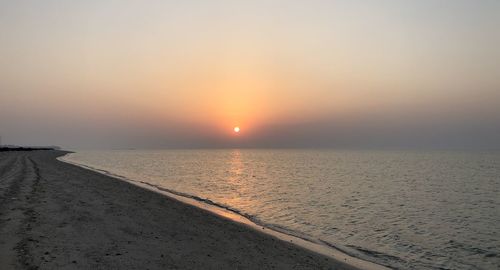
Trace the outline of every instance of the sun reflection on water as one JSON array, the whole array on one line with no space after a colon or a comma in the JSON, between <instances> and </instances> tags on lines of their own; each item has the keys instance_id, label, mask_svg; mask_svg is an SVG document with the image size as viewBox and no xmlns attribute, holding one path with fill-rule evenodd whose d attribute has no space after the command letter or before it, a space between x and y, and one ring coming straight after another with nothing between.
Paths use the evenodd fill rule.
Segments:
<instances>
[{"instance_id":1,"label":"sun reflection on water","mask_svg":"<svg viewBox=\"0 0 500 270\"><path fill-rule=\"evenodd\" d=\"M226 182L228 186L230 186L233 191L232 196L228 196L223 203L229 205L235 205L235 202L237 205L249 203L248 202L244 202L241 195L248 191L249 186L246 180L247 176L246 172L248 169L243 161L241 150L235 149L230 152L230 155L227 164L228 167L227 172Z\"/></svg>"}]
</instances>

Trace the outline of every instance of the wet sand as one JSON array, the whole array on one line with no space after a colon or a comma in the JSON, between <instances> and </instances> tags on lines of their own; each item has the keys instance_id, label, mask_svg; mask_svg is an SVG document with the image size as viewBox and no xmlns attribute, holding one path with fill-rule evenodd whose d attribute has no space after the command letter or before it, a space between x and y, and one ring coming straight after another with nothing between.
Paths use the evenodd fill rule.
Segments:
<instances>
[{"instance_id":1,"label":"wet sand","mask_svg":"<svg viewBox=\"0 0 500 270\"><path fill-rule=\"evenodd\" d=\"M209 212L114 178L56 160L67 152L59 151L34 151L30 152L0 152L0 269L7 269L356 269L339 261L321 255L255 230L249 227L215 215Z\"/></svg>"}]
</instances>

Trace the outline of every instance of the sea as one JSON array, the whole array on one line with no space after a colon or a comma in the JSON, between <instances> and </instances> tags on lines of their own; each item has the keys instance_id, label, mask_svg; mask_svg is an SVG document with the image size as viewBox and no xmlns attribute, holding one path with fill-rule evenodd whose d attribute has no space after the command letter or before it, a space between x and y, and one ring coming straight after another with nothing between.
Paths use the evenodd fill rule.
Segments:
<instances>
[{"instance_id":1,"label":"sea","mask_svg":"<svg viewBox=\"0 0 500 270\"><path fill-rule=\"evenodd\" d=\"M444 151L393 151L265 149L211 149L207 150L144 150L77 151L67 156L66 160L135 181L139 181L231 210L250 219L260 225L293 235L321 242L356 257L397 269L500 269L500 152Z\"/></svg>"}]
</instances>

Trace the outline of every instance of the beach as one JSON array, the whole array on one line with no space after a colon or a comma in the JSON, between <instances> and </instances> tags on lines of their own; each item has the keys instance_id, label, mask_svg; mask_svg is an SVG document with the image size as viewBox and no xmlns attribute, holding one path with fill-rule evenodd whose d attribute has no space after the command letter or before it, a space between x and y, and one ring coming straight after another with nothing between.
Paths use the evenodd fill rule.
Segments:
<instances>
[{"instance_id":1,"label":"beach","mask_svg":"<svg viewBox=\"0 0 500 270\"><path fill-rule=\"evenodd\" d=\"M224 218L207 211L118 179L56 160L67 152L62 151L0 152L0 265L2 269L357 269L338 260L324 256L256 230L250 227Z\"/></svg>"}]
</instances>

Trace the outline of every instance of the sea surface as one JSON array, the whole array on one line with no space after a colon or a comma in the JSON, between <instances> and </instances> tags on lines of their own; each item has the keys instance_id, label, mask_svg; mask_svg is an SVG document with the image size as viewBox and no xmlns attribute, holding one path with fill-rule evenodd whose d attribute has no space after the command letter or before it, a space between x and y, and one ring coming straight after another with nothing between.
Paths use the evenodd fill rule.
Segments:
<instances>
[{"instance_id":1,"label":"sea surface","mask_svg":"<svg viewBox=\"0 0 500 270\"><path fill-rule=\"evenodd\" d=\"M153 185L213 202L242 214L263 225L303 237L320 240L355 256L398 269L500 269L500 152L380 151L292 150L236 150L82 151L71 154L68 160L125 177L132 180L144 181Z\"/></svg>"}]
</instances>

